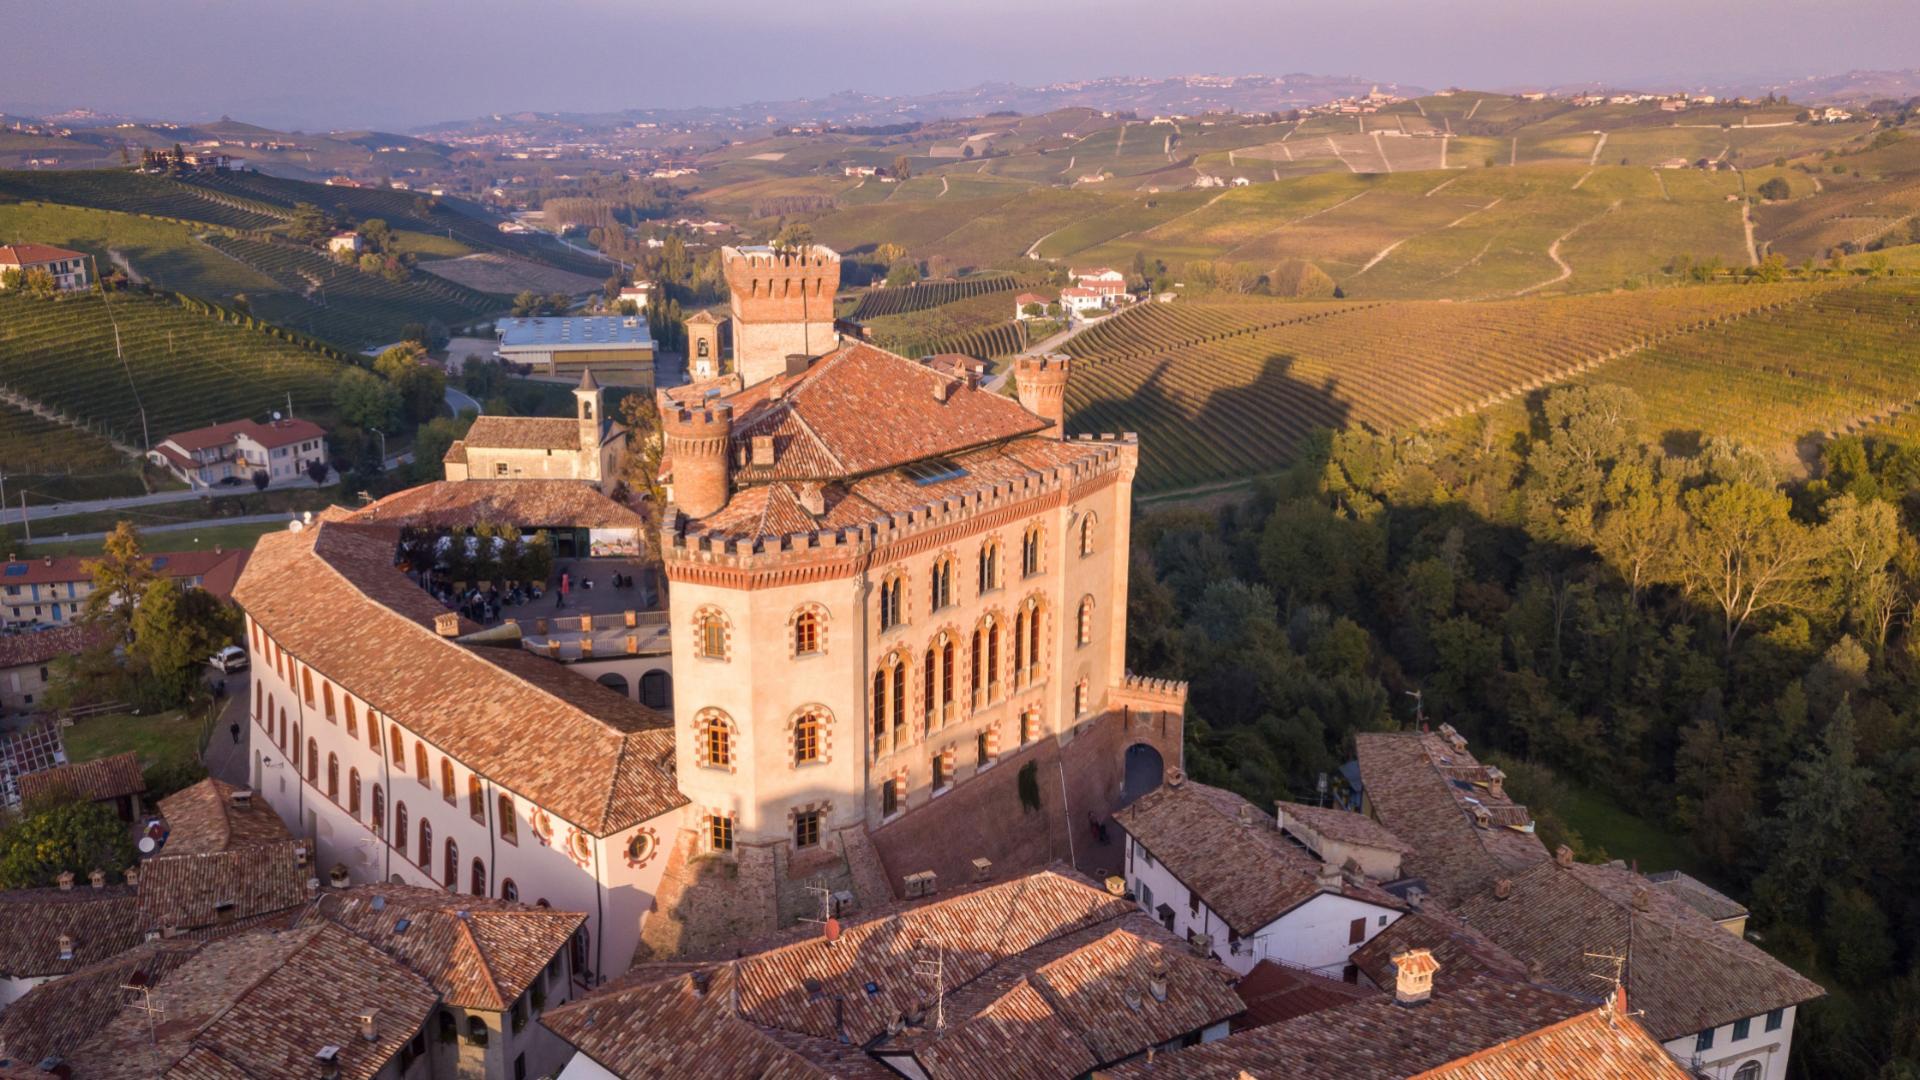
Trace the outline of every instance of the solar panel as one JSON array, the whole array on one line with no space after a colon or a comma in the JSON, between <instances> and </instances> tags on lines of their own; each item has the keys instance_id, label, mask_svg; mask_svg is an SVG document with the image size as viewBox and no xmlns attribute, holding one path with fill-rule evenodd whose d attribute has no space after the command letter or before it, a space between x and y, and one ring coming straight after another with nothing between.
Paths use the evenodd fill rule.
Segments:
<instances>
[{"instance_id":1,"label":"solar panel","mask_svg":"<svg viewBox=\"0 0 1920 1080\"><path fill-rule=\"evenodd\" d=\"M165 568L169 560L167 556L158 556L153 561L152 568L157 571Z\"/></svg>"},{"instance_id":2,"label":"solar panel","mask_svg":"<svg viewBox=\"0 0 1920 1080\"><path fill-rule=\"evenodd\" d=\"M901 474L918 486L926 486L954 479L962 478L968 475L967 470L950 459L936 457L909 463L901 468Z\"/></svg>"},{"instance_id":3,"label":"solar panel","mask_svg":"<svg viewBox=\"0 0 1920 1080\"><path fill-rule=\"evenodd\" d=\"M28 566L23 563L9 563L5 569L5 576L11 577L16 576L24 576L28 571Z\"/></svg>"}]
</instances>

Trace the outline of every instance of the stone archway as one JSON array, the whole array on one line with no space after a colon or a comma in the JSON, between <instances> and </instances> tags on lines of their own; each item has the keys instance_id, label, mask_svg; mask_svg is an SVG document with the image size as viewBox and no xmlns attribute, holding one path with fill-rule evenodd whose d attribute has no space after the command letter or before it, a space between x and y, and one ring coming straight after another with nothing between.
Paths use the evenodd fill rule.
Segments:
<instances>
[{"instance_id":1,"label":"stone archway","mask_svg":"<svg viewBox=\"0 0 1920 1080\"><path fill-rule=\"evenodd\" d=\"M1127 748L1124 761L1124 785L1119 804L1120 808L1129 805L1141 796L1157 788L1163 781L1165 769L1163 757L1158 749L1146 743L1136 743Z\"/></svg>"},{"instance_id":2,"label":"stone archway","mask_svg":"<svg viewBox=\"0 0 1920 1080\"><path fill-rule=\"evenodd\" d=\"M608 672L599 676L596 680L599 684L615 691L625 697L630 696L628 680L621 674L617 672Z\"/></svg>"}]
</instances>

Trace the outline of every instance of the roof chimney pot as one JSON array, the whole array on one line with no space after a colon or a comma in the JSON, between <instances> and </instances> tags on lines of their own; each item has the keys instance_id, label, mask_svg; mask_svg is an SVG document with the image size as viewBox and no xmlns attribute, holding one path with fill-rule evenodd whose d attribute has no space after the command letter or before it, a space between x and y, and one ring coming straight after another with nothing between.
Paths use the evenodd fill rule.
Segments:
<instances>
[{"instance_id":1,"label":"roof chimney pot","mask_svg":"<svg viewBox=\"0 0 1920 1080\"><path fill-rule=\"evenodd\" d=\"M62 870L56 878L59 889L63 891L71 891L74 885L75 879L75 875L70 871Z\"/></svg>"},{"instance_id":2,"label":"roof chimney pot","mask_svg":"<svg viewBox=\"0 0 1920 1080\"><path fill-rule=\"evenodd\" d=\"M369 1011L358 1016L361 1037L368 1042L379 1042L378 1015L377 1011Z\"/></svg>"},{"instance_id":3,"label":"roof chimney pot","mask_svg":"<svg viewBox=\"0 0 1920 1080\"><path fill-rule=\"evenodd\" d=\"M1433 975L1440 968L1428 949L1414 949L1391 957L1395 970L1395 1001L1404 1006L1413 1006L1425 1003L1431 996Z\"/></svg>"}]
</instances>

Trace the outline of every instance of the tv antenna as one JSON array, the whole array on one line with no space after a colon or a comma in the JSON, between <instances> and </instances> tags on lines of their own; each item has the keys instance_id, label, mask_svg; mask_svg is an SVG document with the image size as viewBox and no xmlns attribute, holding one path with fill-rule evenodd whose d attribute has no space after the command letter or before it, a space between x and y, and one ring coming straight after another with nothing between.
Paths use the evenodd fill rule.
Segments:
<instances>
[{"instance_id":1,"label":"tv antenna","mask_svg":"<svg viewBox=\"0 0 1920 1080\"><path fill-rule=\"evenodd\" d=\"M128 1000L127 1007L140 1011L146 1015L149 1028L150 1041L157 1046L157 1021L167 1019L162 1004L153 997L150 986L143 973L135 972L130 982L121 985L121 990L137 997L137 1000Z\"/></svg>"},{"instance_id":2,"label":"tv antenna","mask_svg":"<svg viewBox=\"0 0 1920 1080\"><path fill-rule=\"evenodd\" d=\"M1415 700L1416 708L1416 722L1424 727L1425 723L1423 693L1421 688L1404 692Z\"/></svg>"},{"instance_id":3,"label":"tv antenna","mask_svg":"<svg viewBox=\"0 0 1920 1080\"><path fill-rule=\"evenodd\" d=\"M917 976L931 979L933 984L934 1030L936 1034L944 1030L944 951L942 946L935 944L931 958L927 958L923 955L917 956L913 963L913 973Z\"/></svg>"}]
</instances>

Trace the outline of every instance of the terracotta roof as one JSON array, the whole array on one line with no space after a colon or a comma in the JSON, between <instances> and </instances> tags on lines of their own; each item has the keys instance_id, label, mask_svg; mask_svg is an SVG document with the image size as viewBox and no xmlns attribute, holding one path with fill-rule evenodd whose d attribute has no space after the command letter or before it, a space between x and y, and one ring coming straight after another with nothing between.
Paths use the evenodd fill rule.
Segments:
<instances>
[{"instance_id":1,"label":"terracotta roof","mask_svg":"<svg viewBox=\"0 0 1920 1080\"><path fill-rule=\"evenodd\" d=\"M325 922L335 924L397 959L426 979L450 1006L505 1012L528 987L585 921L586 915L538 908L505 901L395 884L383 884L323 892L301 920L302 926Z\"/></svg>"},{"instance_id":2,"label":"terracotta roof","mask_svg":"<svg viewBox=\"0 0 1920 1080\"><path fill-rule=\"evenodd\" d=\"M153 985L199 950L200 942L171 940L140 943L107 959L82 967L63 977L39 985L0 1011L0 1057L33 1064L50 1056L65 1057L92 1038L120 1012L130 994L123 987L137 983Z\"/></svg>"},{"instance_id":3,"label":"terracotta roof","mask_svg":"<svg viewBox=\"0 0 1920 1080\"><path fill-rule=\"evenodd\" d=\"M263 798L253 798L245 809L235 805L231 795L239 788L218 779L208 778L159 801L157 808L169 831L162 853L167 856L202 854L288 840L290 835L283 822Z\"/></svg>"},{"instance_id":4,"label":"terracotta roof","mask_svg":"<svg viewBox=\"0 0 1920 1080\"><path fill-rule=\"evenodd\" d=\"M1402 901L1369 882L1343 877L1338 886L1322 886L1319 876L1323 865L1315 856L1280 832L1273 819L1236 794L1189 780L1175 785L1162 785L1115 814L1112 819L1238 934L1250 937L1284 914L1325 891L1397 911L1403 909Z\"/></svg>"},{"instance_id":5,"label":"terracotta roof","mask_svg":"<svg viewBox=\"0 0 1920 1080\"><path fill-rule=\"evenodd\" d=\"M1737 919L1748 915L1749 911L1745 906L1683 871L1671 870L1646 875L1647 879L1715 921Z\"/></svg>"},{"instance_id":6,"label":"terracotta roof","mask_svg":"<svg viewBox=\"0 0 1920 1080\"><path fill-rule=\"evenodd\" d=\"M1689 1080L1696 1075L1681 1067L1670 1054L1624 1011L1623 1007L1603 1006L1418 1074L1411 1080L1587 1080L1596 1076L1612 1080Z\"/></svg>"},{"instance_id":7,"label":"terracotta roof","mask_svg":"<svg viewBox=\"0 0 1920 1080\"><path fill-rule=\"evenodd\" d=\"M158 984L156 995L165 1008L165 1021L150 1033L148 1014L130 1006L122 1009L98 1034L68 1056L74 1075L92 1080L150 1080L154 1077L288 1080L315 1075L314 1053L324 1045L338 1046L341 1080L366 1080L376 1074L427 1021L436 1007L436 993L420 976L340 928L328 924L281 932L250 932L203 945L192 958L174 967ZM361 1036L359 1017L375 1014L378 1038L370 1042Z\"/></svg>"},{"instance_id":8,"label":"terracotta roof","mask_svg":"<svg viewBox=\"0 0 1920 1080\"><path fill-rule=\"evenodd\" d=\"M105 758L60 765L53 768L20 776L18 782L22 802L29 804L49 799L76 798L91 802L109 800L144 792L146 787L138 752L128 751Z\"/></svg>"},{"instance_id":9,"label":"terracotta roof","mask_svg":"<svg viewBox=\"0 0 1920 1080\"><path fill-rule=\"evenodd\" d=\"M1624 981L1635 1008L1643 1011L1645 1027L1663 1041L1824 996L1824 989L1651 882L1624 867L1548 861L1512 877L1509 895L1501 900L1492 890L1472 898L1458 908L1461 918L1533 967L1541 980L1574 993L1594 993L1596 963L1587 953L1606 953L1626 958Z\"/></svg>"},{"instance_id":10,"label":"terracotta roof","mask_svg":"<svg viewBox=\"0 0 1920 1080\"><path fill-rule=\"evenodd\" d=\"M774 460L771 466L735 465L735 482L744 485L772 480L849 479L932 457L951 454L1045 430L1047 423L1011 399L973 387L915 361L862 342L848 342L812 363L804 373L768 379L726 399L735 407L733 442L742 451L756 435L773 437ZM937 387L945 392L945 400L936 399Z\"/></svg>"},{"instance_id":11,"label":"terracotta roof","mask_svg":"<svg viewBox=\"0 0 1920 1080\"><path fill-rule=\"evenodd\" d=\"M719 966L643 964L602 991L549 1012L542 1021L601 1065L620 1075L762 1076L790 1069L797 1075L865 1075L873 1061L847 1059L848 1047L866 1047L876 1058L912 1057L929 1076L1066 1077L1229 1018L1244 1007L1229 987L1230 971L1198 956L1135 907L1068 873L1048 870L917 905L898 905L849 924L831 944L815 930L796 939ZM927 965L939 958L946 1028L937 1032L925 1023L929 1013ZM1155 964L1165 965L1166 1001L1156 1000L1147 977ZM1009 1054L1008 1029L1019 1030L1019 1053Z\"/></svg>"},{"instance_id":12,"label":"terracotta roof","mask_svg":"<svg viewBox=\"0 0 1920 1080\"><path fill-rule=\"evenodd\" d=\"M1234 1024L1237 1030L1282 1022L1322 1010L1377 996L1380 991L1261 959L1236 985L1235 990L1247 1006L1247 1012Z\"/></svg>"},{"instance_id":13,"label":"terracotta roof","mask_svg":"<svg viewBox=\"0 0 1920 1080\"><path fill-rule=\"evenodd\" d=\"M250 554L247 550L220 550L148 553L145 557L158 573L177 578L204 578L202 587L222 600L227 599ZM60 556L7 562L0 569L0 585L48 584L70 582L91 581L91 565L96 559L90 556Z\"/></svg>"},{"instance_id":14,"label":"terracotta roof","mask_svg":"<svg viewBox=\"0 0 1920 1080\"><path fill-rule=\"evenodd\" d=\"M1225 1039L1129 1062L1106 1073L1113 1080L1177 1077L1181 1080L1236 1080L1248 1074L1257 1077L1338 1077L1342 1080L1399 1080L1520 1037L1586 1011L1590 1005L1546 989L1482 975L1433 993L1426 1002L1408 1008L1385 994L1233 1034Z\"/></svg>"},{"instance_id":15,"label":"terracotta roof","mask_svg":"<svg viewBox=\"0 0 1920 1080\"><path fill-rule=\"evenodd\" d=\"M286 840L198 854L166 854L146 859L138 867L137 895L142 928L164 930L197 930L237 923L297 907L309 899L309 881L315 873L310 858L303 859L296 853L305 850L306 841Z\"/></svg>"},{"instance_id":16,"label":"terracotta roof","mask_svg":"<svg viewBox=\"0 0 1920 1080\"><path fill-rule=\"evenodd\" d=\"M1524 982L1528 977L1527 965L1479 932L1436 905L1428 904L1420 911L1401 917L1353 952L1350 961L1377 986L1392 986L1396 978L1392 957L1414 949L1426 949L1439 966L1436 986L1489 974Z\"/></svg>"},{"instance_id":17,"label":"terracotta roof","mask_svg":"<svg viewBox=\"0 0 1920 1080\"><path fill-rule=\"evenodd\" d=\"M298 418L287 418L264 422L245 419L193 429L167 436L160 445L171 444L188 452L217 448L233 442L237 436L244 435L268 449L326 437L326 430L311 421Z\"/></svg>"},{"instance_id":18,"label":"terracotta roof","mask_svg":"<svg viewBox=\"0 0 1920 1080\"><path fill-rule=\"evenodd\" d=\"M1451 905L1499 878L1546 859L1547 851L1533 833L1512 828L1530 820L1524 808L1486 787L1487 768L1437 733L1403 733L1362 733L1355 736L1357 758L1366 797L1375 818L1414 849L1403 858L1404 873L1425 879L1437 898ZM1476 805L1488 809L1489 828L1477 826L1472 811Z\"/></svg>"},{"instance_id":19,"label":"terracotta roof","mask_svg":"<svg viewBox=\"0 0 1920 1080\"><path fill-rule=\"evenodd\" d=\"M0 265L21 266L30 266L55 261L86 257L82 253L63 248L37 243L0 245Z\"/></svg>"},{"instance_id":20,"label":"terracotta roof","mask_svg":"<svg viewBox=\"0 0 1920 1080\"><path fill-rule=\"evenodd\" d=\"M287 650L432 745L511 792L596 836L606 836L686 804L669 774L674 742L669 718L519 647L467 646L435 634L432 621L445 610L393 566L399 530L388 526L322 520L307 530L263 536L235 598Z\"/></svg>"},{"instance_id":21,"label":"terracotta roof","mask_svg":"<svg viewBox=\"0 0 1920 1080\"><path fill-rule=\"evenodd\" d=\"M541 449L576 450L580 448L579 423L571 418L517 417L482 415L475 419L463 441L469 447L504 449Z\"/></svg>"},{"instance_id":22,"label":"terracotta roof","mask_svg":"<svg viewBox=\"0 0 1920 1080\"><path fill-rule=\"evenodd\" d=\"M25 978L62 975L113 956L139 943L143 937L133 888L116 884L97 889L86 884L83 871L82 882L71 890L47 888L0 891L0 977ZM73 939L73 958L60 959L59 938L63 933Z\"/></svg>"},{"instance_id":23,"label":"terracotta roof","mask_svg":"<svg viewBox=\"0 0 1920 1080\"><path fill-rule=\"evenodd\" d=\"M1290 821L1296 820L1320 835L1335 841L1407 854L1412 851L1411 847L1373 819L1352 811L1277 800L1276 809Z\"/></svg>"},{"instance_id":24,"label":"terracotta roof","mask_svg":"<svg viewBox=\"0 0 1920 1080\"><path fill-rule=\"evenodd\" d=\"M600 493L592 484L584 481L527 479L473 479L465 481L436 481L399 491L351 513L350 520L427 528L460 528L484 522L512 524L525 527L646 528L645 519L632 509Z\"/></svg>"},{"instance_id":25,"label":"terracotta roof","mask_svg":"<svg viewBox=\"0 0 1920 1080\"><path fill-rule=\"evenodd\" d=\"M0 669L46 664L59 657L76 654L111 637L111 631L105 627L75 624L35 632L0 636Z\"/></svg>"}]
</instances>

